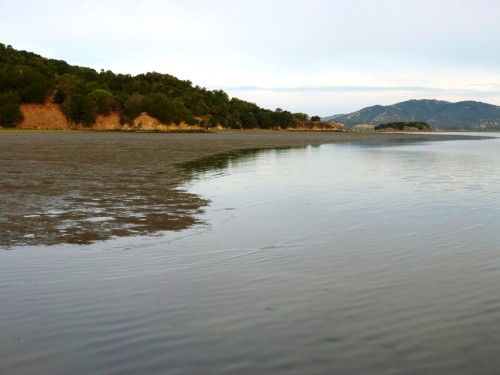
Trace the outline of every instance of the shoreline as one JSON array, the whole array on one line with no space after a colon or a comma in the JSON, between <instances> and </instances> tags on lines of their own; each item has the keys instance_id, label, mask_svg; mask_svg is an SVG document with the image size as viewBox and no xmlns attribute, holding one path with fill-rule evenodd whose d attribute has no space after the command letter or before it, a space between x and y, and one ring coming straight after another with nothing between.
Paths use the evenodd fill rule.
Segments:
<instances>
[{"instance_id":1,"label":"shoreline","mask_svg":"<svg viewBox=\"0 0 500 375\"><path fill-rule=\"evenodd\" d=\"M338 142L376 142L442 139L438 134L425 134L270 131L260 132L172 133L91 132L87 131L27 132L2 132L0 147L4 151L0 163L0 187L3 193L2 211L0 222L5 229L0 235L0 247L31 245L86 244L115 237L142 235L162 231L181 230L201 223L196 217L210 202L185 190L183 185L192 179L195 171L185 165L194 163L203 165L205 158L224 157L239 150L252 150L282 148L298 148Z\"/></svg>"}]
</instances>

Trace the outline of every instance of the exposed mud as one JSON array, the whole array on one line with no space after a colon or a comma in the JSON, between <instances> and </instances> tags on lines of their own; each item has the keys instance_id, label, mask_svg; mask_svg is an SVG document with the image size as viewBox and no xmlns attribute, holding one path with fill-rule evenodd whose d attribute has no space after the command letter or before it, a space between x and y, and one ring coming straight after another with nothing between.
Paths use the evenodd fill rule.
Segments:
<instances>
[{"instance_id":1,"label":"exposed mud","mask_svg":"<svg viewBox=\"0 0 500 375\"><path fill-rule=\"evenodd\" d=\"M186 228L197 222L196 216L209 202L184 190L180 186L191 178L193 171L186 163L198 160L203 165L203 158L240 149L299 147L331 142L426 138L432 135L368 134L317 132L255 132L182 134L160 133L37 132L0 132L0 247L7 247L21 245L49 245L65 243L85 244L118 236L138 235L166 230L178 230Z\"/></svg>"}]
</instances>

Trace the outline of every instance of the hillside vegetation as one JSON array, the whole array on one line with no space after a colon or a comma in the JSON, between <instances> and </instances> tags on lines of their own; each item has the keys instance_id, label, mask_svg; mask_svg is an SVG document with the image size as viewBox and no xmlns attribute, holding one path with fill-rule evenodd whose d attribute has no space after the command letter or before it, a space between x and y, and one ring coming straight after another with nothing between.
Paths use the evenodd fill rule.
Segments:
<instances>
[{"instance_id":1,"label":"hillside vegetation","mask_svg":"<svg viewBox=\"0 0 500 375\"><path fill-rule=\"evenodd\" d=\"M23 120L21 105L28 103L46 103L49 99L60 106L69 123L78 124L84 127L92 127L99 115L119 114L120 124L126 124L145 113L165 124L182 124L197 125L203 128L219 126L236 129L245 128L287 128L296 126L298 122L307 120L308 116L300 113L294 114L279 108L273 111L261 108L255 104L236 98L230 98L223 90L208 90L170 75L151 72L134 76L127 74L116 74L111 71L97 71L90 68L69 65L66 61L45 58L34 53L18 50L0 43L0 125L6 127L14 127Z\"/></svg>"},{"instance_id":2,"label":"hillside vegetation","mask_svg":"<svg viewBox=\"0 0 500 375\"><path fill-rule=\"evenodd\" d=\"M389 123L381 124L374 127L375 130L384 131L432 131L432 127L424 122L393 122Z\"/></svg>"}]
</instances>

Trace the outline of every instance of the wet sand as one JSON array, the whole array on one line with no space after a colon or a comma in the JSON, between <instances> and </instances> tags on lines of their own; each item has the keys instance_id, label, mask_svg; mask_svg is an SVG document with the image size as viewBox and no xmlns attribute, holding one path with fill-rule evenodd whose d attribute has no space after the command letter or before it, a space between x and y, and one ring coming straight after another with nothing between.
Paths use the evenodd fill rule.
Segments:
<instances>
[{"instance_id":1,"label":"wet sand","mask_svg":"<svg viewBox=\"0 0 500 375\"><path fill-rule=\"evenodd\" d=\"M302 147L334 142L430 139L436 136L431 134L410 134L306 132L163 133L42 132L0 132L0 187L2 194L0 205L0 247L26 245L85 244L114 237L139 235L168 230L181 230L197 223L196 215L210 202L184 190L180 186L192 178L192 168L186 167L191 162L226 154L236 150Z\"/></svg>"}]
</instances>

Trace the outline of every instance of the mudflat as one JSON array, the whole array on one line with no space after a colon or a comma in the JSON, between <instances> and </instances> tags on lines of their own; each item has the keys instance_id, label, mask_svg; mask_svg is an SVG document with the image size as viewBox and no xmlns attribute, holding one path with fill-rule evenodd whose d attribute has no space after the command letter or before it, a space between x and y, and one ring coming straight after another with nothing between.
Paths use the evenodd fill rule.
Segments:
<instances>
[{"instance_id":1,"label":"mudflat","mask_svg":"<svg viewBox=\"0 0 500 375\"><path fill-rule=\"evenodd\" d=\"M0 187L2 194L0 202L0 247L24 245L85 244L118 236L132 236L168 230L181 230L197 223L196 215L210 202L183 189L182 184L192 179L192 168L186 168L186 163L198 161L237 150L302 147L334 142L406 140L432 138L432 134L346 133L327 132L282 132L163 133L48 132L0 132Z\"/></svg>"}]
</instances>

